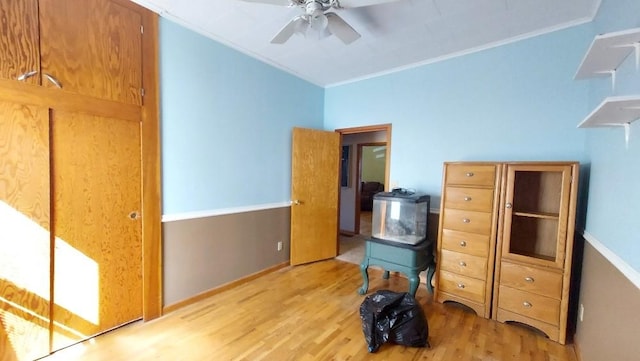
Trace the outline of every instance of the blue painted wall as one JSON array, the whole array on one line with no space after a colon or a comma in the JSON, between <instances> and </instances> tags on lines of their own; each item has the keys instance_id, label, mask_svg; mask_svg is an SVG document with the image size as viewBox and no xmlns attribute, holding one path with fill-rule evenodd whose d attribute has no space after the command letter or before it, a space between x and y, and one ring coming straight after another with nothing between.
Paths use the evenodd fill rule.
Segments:
<instances>
[{"instance_id":1,"label":"blue painted wall","mask_svg":"<svg viewBox=\"0 0 640 361\"><path fill-rule=\"evenodd\" d=\"M573 76L584 54L584 46L592 40L592 32L587 24L452 59L350 84L328 88L325 93L325 128L331 129L392 122L392 136L390 181L404 187L424 191L432 195L438 208L441 190L443 161L486 160L569 160L585 161L585 133L575 128L588 108L588 82L574 82Z\"/></svg>"},{"instance_id":2,"label":"blue painted wall","mask_svg":"<svg viewBox=\"0 0 640 361\"><path fill-rule=\"evenodd\" d=\"M437 208L441 190L442 161L454 160L579 160L587 171L582 181L588 201L585 230L640 272L640 223L637 219L640 189L636 184L640 176L640 121L633 124L630 144L625 148L622 129L576 129L576 125L605 97L611 95L640 94L640 76L631 57L619 69L616 91L612 93L609 79L573 81L573 76L595 34L640 27L640 2L636 0L604 0L594 22L448 60L346 85L323 89L251 58L164 19L160 23L161 114L163 182L163 214L169 214L283 202L290 198L290 133L293 126L333 129L392 122L391 181L401 186L432 193Z\"/></svg>"},{"instance_id":3,"label":"blue painted wall","mask_svg":"<svg viewBox=\"0 0 640 361\"><path fill-rule=\"evenodd\" d=\"M179 213L284 202L290 199L290 169L291 129L295 126L322 129L323 119L323 89L220 44L161 17L160 24L160 59L163 214L168 215Z\"/></svg>"},{"instance_id":4,"label":"blue painted wall","mask_svg":"<svg viewBox=\"0 0 640 361\"><path fill-rule=\"evenodd\" d=\"M591 165L588 196L587 218L585 230L640 273L640 120L631 124L631 134L628 147L625 147L623 128L584 129L587 136L587 155ZM640 27L640 0L604 0L594 21L593 35ZM606 96L629 95L640 95L640 74L635 67L635 60L632 54L618 70L615 92L612 88L610 78L595 79L590 81L590 94L589 98L590 110L596 107ZM585 52L589 44L585 44Z\"/></svg>"}]
</instances>

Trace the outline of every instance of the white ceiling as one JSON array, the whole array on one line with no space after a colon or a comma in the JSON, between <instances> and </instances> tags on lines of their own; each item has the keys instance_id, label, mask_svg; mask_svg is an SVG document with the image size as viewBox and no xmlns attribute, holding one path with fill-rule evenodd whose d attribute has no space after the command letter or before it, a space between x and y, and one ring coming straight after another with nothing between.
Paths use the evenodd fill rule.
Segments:
<instances>
[{"instance_id":1,"label":"white ceiling","mask_svg":"<svg viewBox=\"0 0 640 361\"><path fill-rule=\"evenodd\" d=\"M602 0L401 0L371 6L334 10L363 36L348 46L334 36L318 40L295 35L284 44L271 44L270 40L287 23L303 11L297 7L288 7L236 0L131 0L168 18L224 44L318 85L324 87L341 84L440 60L575 25L592 20Z\"/></svg>"}]
</instances>

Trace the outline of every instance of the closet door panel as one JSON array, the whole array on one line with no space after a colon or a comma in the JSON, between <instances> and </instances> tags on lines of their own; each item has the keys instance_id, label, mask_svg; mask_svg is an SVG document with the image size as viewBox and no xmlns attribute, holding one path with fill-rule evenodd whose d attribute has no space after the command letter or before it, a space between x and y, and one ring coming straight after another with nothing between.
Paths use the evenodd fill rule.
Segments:
<instances>
[{"instance_id":1,"label":"closet door panel","mask_svg":"<svg viewBox=\"0 0 640 361\"><path fill-rule=\"evenodd\" d=\"M17 80L22 75L31 72L39 70L38 17L38 9L37 0L0 0L0 58L2 61L0 68L0 78ZM36 73L21 80L30 83L35 84L39 84L39 75Z\"/></svg>"},{"instance_id":2,"label":"closet door panel","mask_svg":"<svg viewBox=\"0 0 640 361\"><path fill-rule=\"evenodd\" d=\"M31 360L46 355L49 350L50 248L49 155L49 113L47 108L21 104L0 100L0 360Z\"/></svg>"},{"instance_id":3,"label":"closet door panel","mask_svg":"<svg viewBox=\"0 0 640 361\"><path fill-rule=\"evenodd\" d=\"M53 113L52 132L53 175L55 248L54 285L54 349L82 340L101 332L140 318L142 314L142 276L141 201L140 122L109 118L78 113L57 111Z\"/></svg>"},{"instance_id":4,"label":"closet door panel","mask_svg":"<svg viewBox=\"0 0 640 361\"><path fill-rule=\"evenodd\" d=\"M56 87L55 83L46 78L47 73L55 78L65 90L120 102L141 105L142 71L142 36L141 32L142 20L141 14L123 2L103 0L68 1L52 0L40 0L40 17L41 55L43 78L43 86Z\"/></svg>"}]
</instances>

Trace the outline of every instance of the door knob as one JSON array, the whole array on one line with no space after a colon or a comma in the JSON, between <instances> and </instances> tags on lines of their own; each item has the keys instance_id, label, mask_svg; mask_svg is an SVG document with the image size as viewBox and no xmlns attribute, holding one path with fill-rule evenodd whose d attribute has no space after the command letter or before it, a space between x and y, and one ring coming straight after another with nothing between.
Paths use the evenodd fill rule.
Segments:
<instances>
[{"instance_id":1,"label":"door knob","mask_svg":"<svg viewBox=\"0 0 640 361\"><path fill-rule=\"evenodd\" d=\"M302 201L298 200L292 200L291 203L293 205L301 205L302 203Z\"/></svg>"}]
</instances>

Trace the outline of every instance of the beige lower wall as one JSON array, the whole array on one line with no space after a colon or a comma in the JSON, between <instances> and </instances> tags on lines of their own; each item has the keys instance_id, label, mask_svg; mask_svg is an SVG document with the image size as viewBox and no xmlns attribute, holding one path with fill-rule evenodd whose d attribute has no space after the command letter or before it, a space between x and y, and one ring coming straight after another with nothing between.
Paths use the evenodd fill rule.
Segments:
<instances>
[{"instance_id":1,"label":"beige lower wall","mask_svg":"<svg viewBox=\"0 0 640 361\"><path fill-rule=\"evenodd\" d=\"M167 222L163 223L163 274L164 280L163 303L165 307L190 298L225 284L285 262L289 260L290 230L290 207L279 208ZM283 250L277 251L277 241L283 241Z\"/></svg>"},{"instance_id":2,"label":"beige lower wall","mask_svg":"<svg viewBox=\"0 0 640 361\"><path fill-rule=\"evenodd\" d=\"M578 320L575 338L576 349L582 361L633 361L640 360L640 290L588 242L585 243L581 275L579 304L584 305L584 314L583 321Z\"/></svg>"}]
</instances>

